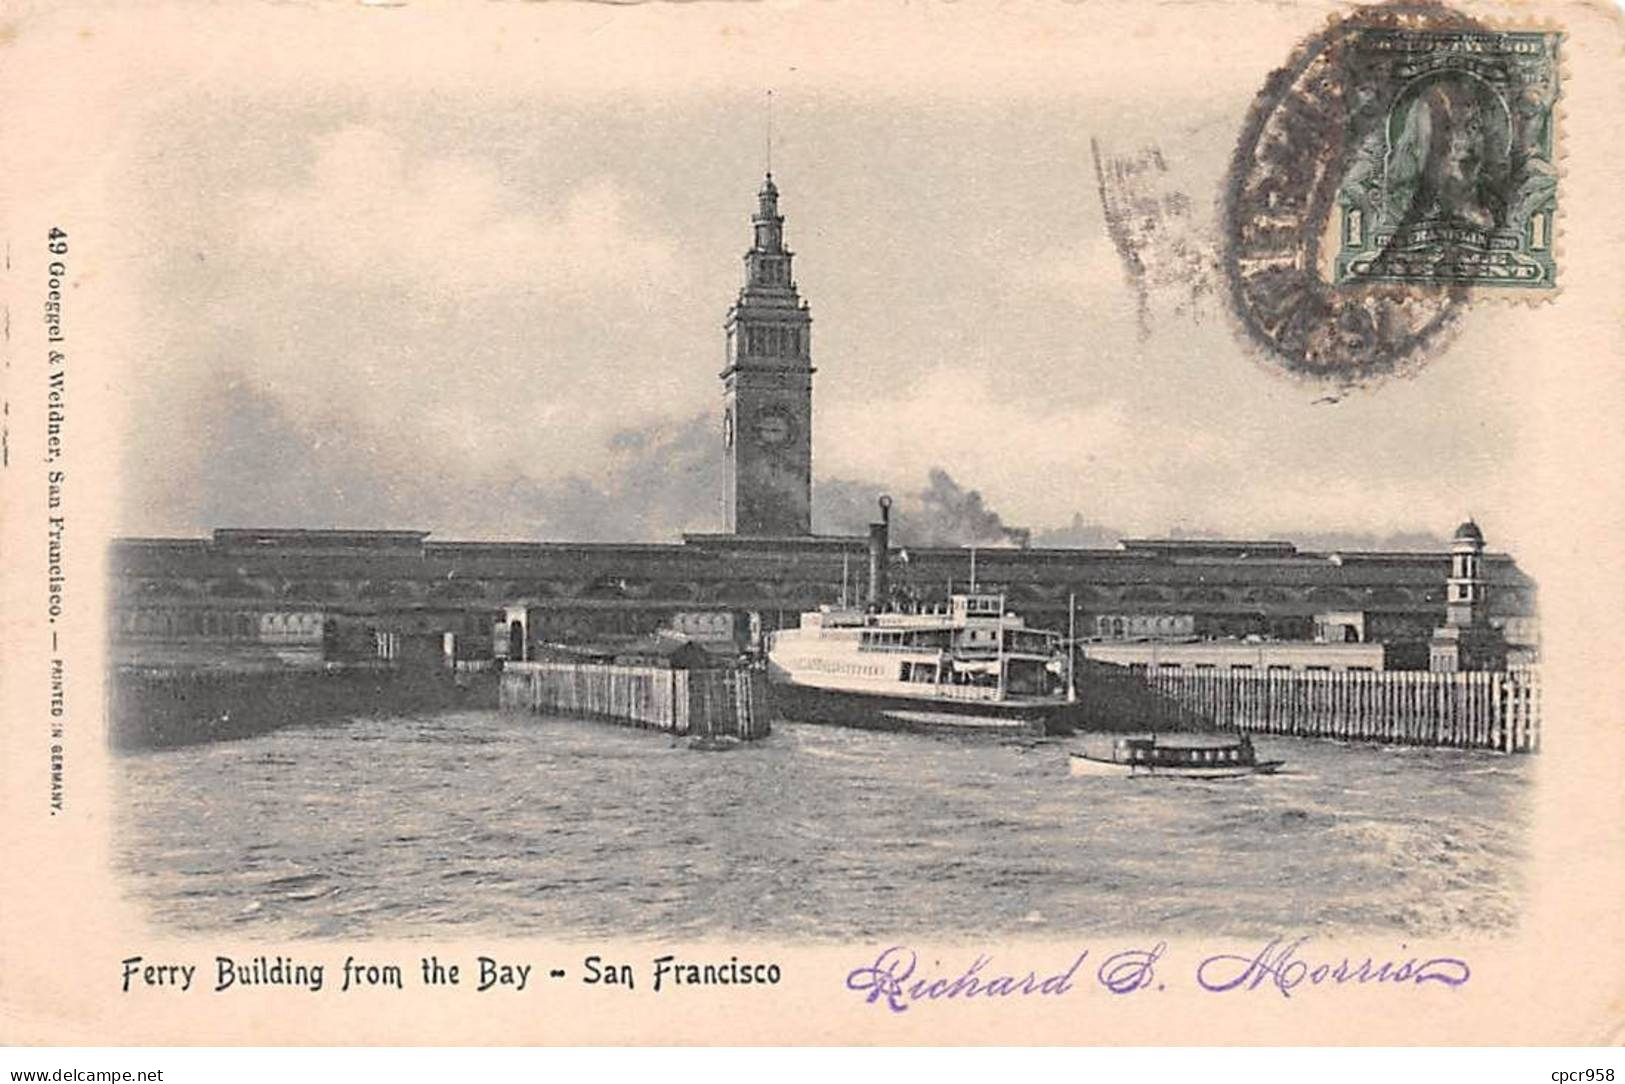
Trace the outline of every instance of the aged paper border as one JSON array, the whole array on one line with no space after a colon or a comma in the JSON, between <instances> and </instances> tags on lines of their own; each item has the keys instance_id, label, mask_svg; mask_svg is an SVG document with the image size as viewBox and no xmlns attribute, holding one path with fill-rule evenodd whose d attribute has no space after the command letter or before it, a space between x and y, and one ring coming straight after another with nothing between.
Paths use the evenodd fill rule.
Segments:
<instances>
[{"instance_id":1,"label":"aged paper border","mask_svg":"<svg viewBox=\"0 0 1625 1084\"><path fill-rule=\"evenodd\" d=\"M107 873L112 772L99 733L104 542L111 532L121 339L141 328L117 264L99 260L122 221L101 171L129 152L129 113L191 71L239 66L336 82L388 78L400 70L487 71L490 78L525 80L516 49L540 50L560 77L590 94L605 54L568 46L604 34L617 42L619 76L717 90L743 71L764 76L791 54L826 80L876 93L962 95L993 84L1031 101L1085 33L1137 54L1149 89L1179 77L1183 50L1224 48L1239 14L1251 33L1231 47L1260 83L1300 39L1321 28L1328 9L1307 5L1243 6L1238 1L1146 6L1102 4L1011 9L980 5L435 6L275 5L35 6L0 18L0 143L8 160L0 184L5 243L7 451L3 498L3 746L0 750L6 884L0 895L0 1040L84 1044L940 1043L1177 1045L1613 1043L1625 1038L1625 922L1619 915L1625 824L1617 628L1624 609L1620 407L1625 406L1625 337L1619 326L1621 226L1620 17L1604 3L1465 9L1489 18L1550 19L1565 27L1562 296L1525 314L1524 431L1512 470L1529 496L1520 562L1541 586L1547 720L1529 872L1530 908L1516 935L1408 944L1404 952L1468 957L1474 978L1457 991L1374 988L1216 996L1196 991L1187 974L1198 955L1257 946L1173 939L1164 963L1181 976L1166 992L1116 999L1097 991L989 1005L929 1004L894 1015L843 989L843 977L886 946L576 941L512 944L472 941L282 945L220 937L180 943L147 930ZM574 967L588 951L641 964L662 952L775 959L787 977L778 989L675 996L544 987L533 996L477 995L468 988L359 997L263 990L238 996L119 994L119 960L130 955L193 960L281 951L335 965L349 952L408 963L429 952L467 959L482 953ZM74 238L74 351L66 662L70 683L70 809L53 820L45 808L49 634L44 618L41 241L52 224L66 224ZM1136 938L1089 936L1061 940L933 942L926 931L915 947L949 967L984 950L1015 969L1064 967L1077 951L1136 947ZM1397 937L1337 940L1337 954L1394 956ZM1076 70L1081 90L1102 72Z\"/></svg>"}]
</instances>

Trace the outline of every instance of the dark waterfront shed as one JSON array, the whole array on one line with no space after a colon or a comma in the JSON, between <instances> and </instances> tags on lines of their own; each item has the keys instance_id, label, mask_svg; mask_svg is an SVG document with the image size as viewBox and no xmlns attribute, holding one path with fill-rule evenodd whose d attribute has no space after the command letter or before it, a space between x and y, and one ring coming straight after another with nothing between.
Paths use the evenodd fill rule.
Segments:
<instances>
[{"instance_id":1,"label":"dark waterfront shed","mask_svg":"<svg viewBox=\"0 0 1625 1084\"><path fill-rule=\"evenodd\" d=\"M616 664L688 670L726 668L732 662L729 658L712 653L692 640L672 637L658 637L627 646L615 655Z\"/></svg>"}]
</instances>

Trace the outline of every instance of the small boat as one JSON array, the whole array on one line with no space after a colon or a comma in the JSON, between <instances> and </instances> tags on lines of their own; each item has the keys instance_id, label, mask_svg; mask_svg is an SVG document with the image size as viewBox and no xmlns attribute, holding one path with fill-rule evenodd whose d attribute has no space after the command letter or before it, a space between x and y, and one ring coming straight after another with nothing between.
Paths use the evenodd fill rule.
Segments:
<instances>
[{"instance_id":1,"label":"small boat","mask_svg":"<svg viewBox=\"0 0 1625 1084\"><path fill-rule=\"evenodd\" d=\"M1187 735L1161 737L1151 735L1116 738L1107 748L1070 753L1070 771L1073 776L1111 775L1118 776L1156 775L1191 778L1220 779L1276 773L1285 762L1278 760L1258 761L1250 737Z\"/></svg>"}]
</instances>

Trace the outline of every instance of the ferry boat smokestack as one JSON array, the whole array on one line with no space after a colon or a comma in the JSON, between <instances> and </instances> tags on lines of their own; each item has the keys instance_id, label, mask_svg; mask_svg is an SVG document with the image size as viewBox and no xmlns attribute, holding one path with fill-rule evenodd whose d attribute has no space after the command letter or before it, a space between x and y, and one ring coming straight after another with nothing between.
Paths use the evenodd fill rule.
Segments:
<instances>
[{"instance_id":1,"label":"ferry boat smokestack","mask_svg":"<svg viewBox=\"0 0 1625 1084\"><path fill-rule=\"evenodd\" d=\"M892 502L888 495L879 498L880 521L869 524L869 570L867 603L872 608L881 608L889 596L888 570L889 540L889 512Z\"/></svg>"}]
</instances>

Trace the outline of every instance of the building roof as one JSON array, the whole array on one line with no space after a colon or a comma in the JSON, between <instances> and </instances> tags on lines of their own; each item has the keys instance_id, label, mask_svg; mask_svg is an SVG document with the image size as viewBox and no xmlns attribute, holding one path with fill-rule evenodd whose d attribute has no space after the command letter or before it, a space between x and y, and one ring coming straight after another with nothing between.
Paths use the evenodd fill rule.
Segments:
<instances>
[{"instance_id":1,"label":"building roof","mask_svg":"<svg viewBox=\"0 0 1625 1084\"><path fill-rule=\"evenodd\" d=\"M316 528L216 528L212 534L212 542L218 547L261 549L385 549L389 548L415 550L420 549L429 532L412 530L346 529Z\"/></svg>"},{"instance_id":2,"label":"building roof","mask_svg":"<svg viewBox=\"0 0 1625 1084\"><path fill-rule=\"evenodd\" d=\"M1298 553L1296 545L1288 541L1278 540L1171 539L1141 538L1123 538L1118 544L1119 549L1127 551L1143 551L1183 556L1210 556L1243 558L1254 555L1276 557L1294 556Z\"/></svg>"}]
</instances>

